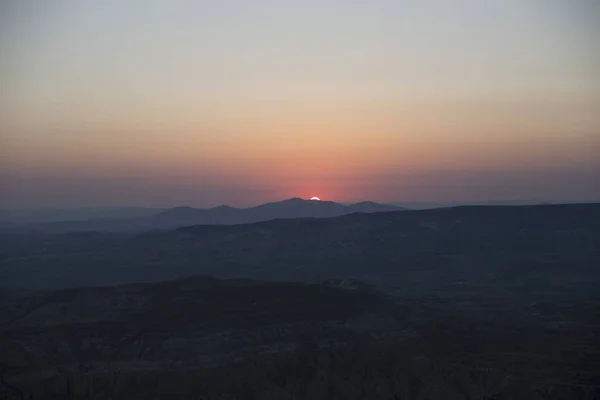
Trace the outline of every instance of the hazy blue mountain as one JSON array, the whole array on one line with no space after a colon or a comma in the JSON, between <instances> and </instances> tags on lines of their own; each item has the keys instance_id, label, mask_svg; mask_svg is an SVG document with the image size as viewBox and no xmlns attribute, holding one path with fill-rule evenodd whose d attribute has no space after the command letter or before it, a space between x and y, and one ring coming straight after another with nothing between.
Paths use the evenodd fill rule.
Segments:
<instances>
[{"instance_id":1,"label":"hazy blue mountain","mask_svg":"<svg viewBox=\"0 0 600 400\"><path fill-rule=\"evenodd\" d=\"M168 221L187 222L187 225L204 224L235 224L256 222L284 218L322 218L333 217L358 212L400 211L399 207L368 202L346 205L329 201L314 201L297 198L292 198L287 200L268 203L246 209L221 206L206 210L187 207L178 207L161 213L155 216L155 220Z\"/></svg>"},{"instance_id":2,"label":"hazy blue mountain","mask_svg":"<svg viewBox=\"0 0 600 400\"><path fill-rule=\"evenodd\" d=\"M283 201L271 202L248 208L236 208L224 205L209 209L199 209L188 207L179 207L157 214L154 218L157 227L176 226L214 224L222 225L243 224L278 219L301 218L329 218L358 212L367 213L403 210L397 206L368 202L346 205L329 201L314 201L297 198L292 198Z\"/></svg>"},{"instance_id":3,"label":"hazy blue mountain","mask_svg":"<svg viewBox=\"0 0 600 400\"><path fill-rule=\"evenodd\" d=\"M154 215L123 219L109 218L81 220L58 221L28 225L27 229L38 232L55 233L81 231L139 231L159 229L171 229L184 226L199 225L228 225L249 223L286 218L329 218L358 212L366 213L403 210L400 207L369 202L346 205L328 201L315 201L293 198L287 200L263 204L255 207L245 208L236 208L224 205L208 209L188 207L177 207L159 212ZM8 225L2 229L5 231L16 228Z\"/></svg>"}]
</instances>

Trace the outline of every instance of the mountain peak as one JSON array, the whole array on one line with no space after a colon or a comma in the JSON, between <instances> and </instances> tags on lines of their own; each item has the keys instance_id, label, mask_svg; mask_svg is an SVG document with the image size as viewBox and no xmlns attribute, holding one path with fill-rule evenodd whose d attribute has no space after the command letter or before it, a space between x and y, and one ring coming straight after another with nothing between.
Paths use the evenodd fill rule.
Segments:
<instances>
[{"instance_id":1,"label":"mountain peak","mask_svg":"<svg viewBox=\"0 0 600 400\"><path fill-rule=\"evenodd\" d=\"M228 210L232 210L235 208L228 205L220 205L210 209L210 210L221 211Z\"/></svg>"},{"instance_id":2,"label":"mountain peak","mask_svg":"<svg viewBox=\"0 0 600 400\"><path fill-rule=\"evenodd\" d=\"M361 202L359 202L351 205L377 205L379 204L372 201L363 201Z\"/></svg>"},{"instance_id":3,"label":"mountain peak","mask_svg":"<svg viewBox=\"0 0 600 400\"><path fill-rule=\"evenodd\" d=\"M194 210L195 208L188 206L178 206L170 209L169 211L185 211Z\"/></svg>"},{"instance_id":4,"label":"mountain peak","mask_svg":"<svg viewBox=\"0 0 600 400\"><path fill-rule=\"evenodd\" d=\"M205 210L203 210L187 206L178 206L165 211L159 213L154 216L157 217L182 217L191 215L195 215Z\"/></svg>"},{"instance_id":5,"label":"mountain peak","mask_svg":"<svg viewBox=\"0 0 600 400\"><path fill-rule=\"evenodd\" d=\"M297 197L295 197L285 200L281 201L283 202L301 202L308 201L308 200Z\"/></svg>"}]
</instances>

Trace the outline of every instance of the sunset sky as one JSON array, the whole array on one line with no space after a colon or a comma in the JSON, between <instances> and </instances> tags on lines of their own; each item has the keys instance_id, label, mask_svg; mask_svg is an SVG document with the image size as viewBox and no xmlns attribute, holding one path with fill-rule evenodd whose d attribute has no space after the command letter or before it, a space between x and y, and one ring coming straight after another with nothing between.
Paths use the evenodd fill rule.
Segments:
<instances>
[{"instance_id":1,"label":"sunset sky","mask_svg":"<svg viewBox=\"0 0 600 400\"><path fill-rule=\"evenodd\" d=\"M594 0L416 1L388 0L224 0L220 1L148 0L45 0L13 1L0 4L0 207L149 205L153 206L214 206L223 203L242 207L292 197L312 197L337 201L372 201L600 200L600 40L600 3Z\"/></svg>"}]
</instances>

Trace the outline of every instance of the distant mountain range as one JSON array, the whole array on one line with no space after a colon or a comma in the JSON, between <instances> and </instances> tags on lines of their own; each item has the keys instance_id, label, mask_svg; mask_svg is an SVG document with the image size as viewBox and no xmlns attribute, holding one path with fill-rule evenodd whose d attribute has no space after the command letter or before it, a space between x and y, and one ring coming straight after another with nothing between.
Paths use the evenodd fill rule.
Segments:
<instances>
[{"instance_id":1,"label":"distant mountain range","mask_svg":"<svg viewBox=\"0 0 600 400\"><path fill-rule=\"evenodd\" d=\"M230 225L250 223L277 219L300 218L327 218L356 213L367 213L405 210L396 205L380 204L367 201L349 205L328 201L318 201L293 198L287 200L276 202L272 202L249 208L237 208L224 205L208 209L188 207L177 207L158 212L152 215L146 215L128 218L95 218L83 220L70 220L22 224L7 222L0 226L0 230L7 232L21 231L28 232L60 233L80 231L118 232L129 231L142 231L160 229L171 229L179 227L195 225Z\"/></svg>"},{"instance_id":2,"label":"distant mountain range","mask_svg":"<svg viewBox=\"0 0 600 400\"><path fill-rule=\"evenodd\" d=\"M0 289L69 287L163 280L198 274L225 278L317 282L332 279L356 279L380 286L392 286L402 294L430 291L468 283L484 284L487 290L498 285L507 293L548 293L556 282L563 282L569 289L578 279L581 284L578 293L585 286L596 294L600 277L598 243L600 228L600 204L517 206L476 206L382 213L356 213L333 218L296 218L235 225L196 225L167 230L129 234L109 232L74 232L56 235L0 234ZM299 199L262 206L251 211L256 218L263 217L263 209L285 209L292 206L339 209L333 204L309 204ZM155 226L161 226L156 221L174 214L182 218L198 210L176 208L153 219ZM232 211L222 207L216 211L227 213ZM169 216L163 224L175 222Z\"/></svg>"},{"instance_id":3,"label":"distant mountain range","mask_svg":"<svg viewBox=\"0 0 600 400\"><path fill-rule=\"evenodd\" d=\"M30 208L0 209L0 225L17 224L33 224L49 222L118 219L129 219L154 216L160 213L173 211L170 207L114 206L110 207L50 207ZM474 205L481 205L492 206L509 205L513 206L522 205L583 203L599 203L600 199L582 201L545 201L523 200L487 201L424 202L409 201L399 202L389 202L385 204L402 208L415 210ZM337 204L351 207L361 211L364 209L368 210L379 205L371 202L354 203L337 202ZM229 213L240 208L237 208L222 205L210 209L216 212ZM207 211L207 208L193 208L196 210ZM193 207L182 207L189 210Z\"/></svg>"}]
</instances>

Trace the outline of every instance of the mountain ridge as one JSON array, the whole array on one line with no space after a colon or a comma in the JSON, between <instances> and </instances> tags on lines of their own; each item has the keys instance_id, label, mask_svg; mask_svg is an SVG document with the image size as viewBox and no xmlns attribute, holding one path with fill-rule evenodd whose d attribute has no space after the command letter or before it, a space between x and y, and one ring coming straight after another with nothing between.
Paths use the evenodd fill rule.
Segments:
<instances>
[{"instance_id":1,"label":"mountain ridge","mask_svg":"<svg viewBox=\"0 0 600 400\"><path fill-rule=\"evenodd\" d=\"M284 200L266 203L257 206L245 208L238 208L223 204L212 208L197 208L186 206L180 206L161 211L153 215L133 218L112 219L108 218L70 221L69 220L38 223L14 226L9 224L4 227L4 231L14 231L19 230L27 232L56 233L61 233L82 231L117 232L129 232L155 230L173 229L185 226L200 225L231 225L244 224L277 219L300 218L328 218L360 212L365 213L388 211L401 211L406 209L397 206L372 202L364 202L347 205L329 201L306 200L297 197Z\"/></svg>"},{"instance_id":2,"label":"mountain ridge","mask_svg":"<svg viewBox=\"0 0 600 400\"><path fill-rule=\"evenodd\" d=\"M175 229L129 234L107 233L73 233L57 235L0 235L0 288L41 288L102 285L130 282L155 281L200 274L224 278L319 282L325 279L357 279L378 284L391 285L404 294L441 287L451 283L458 284L470 281L494 283L500 281L512 282L516 275L532 278L529 289L535 290L535 280L542 272L553 279L565 279L583 274L587 277L584 283L591 290L599 273L597 240L600 229L600 204L517 206L469 206L431 210L350 214L332 218L301 218L263 221L253 224L188 226ZM437 273L435 280L427 274Z\"/></svg>"}]
</instances>

